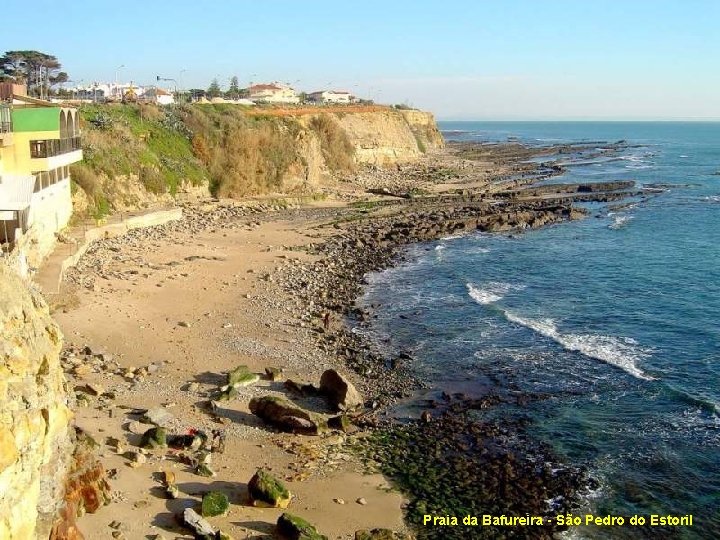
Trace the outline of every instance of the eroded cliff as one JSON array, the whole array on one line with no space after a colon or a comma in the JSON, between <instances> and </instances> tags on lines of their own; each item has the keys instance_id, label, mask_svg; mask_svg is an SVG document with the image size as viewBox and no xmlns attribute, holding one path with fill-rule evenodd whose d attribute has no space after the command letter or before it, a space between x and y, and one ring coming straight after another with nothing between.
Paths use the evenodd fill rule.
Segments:
<instances>
[{"instance_id":1,"label":"eroded cliff","mask_svg":"<svg viewBox=\"0 0 720 540\"><path fill-rule=\"evenodd\" d=\"M69 427L72 415L69 409L64 377L59 358L62 337L58 328L51 318L46 304L39 294L5 265L0 264L0 538L7 540L25 540L48 537L56 514L62 505L65 491L65 477L72 451L72 445Z\"/></svg>"},{"instance_id":2,"label":"eroded cliff","mask_svg":"<svg viewBox=\"0 0 720 540\"><path fill-rule=\"evenodd\" d=\"M383 166L412 162L427 152L443 146L443 140L431 113L374 106L353 108L331 107L280 110L274 109L251 110L237 105L188 105L166 108L143 105L118 105L86 106L83 110L83 139L85 162L72 168L73 180L83 191L75 196L76 210L97 216L113 211L129 210L169 202L179 193L207 194L234 197L272 193L310 193L332 183L336 175L364 164Z\"/></svg>"}]
</instances>

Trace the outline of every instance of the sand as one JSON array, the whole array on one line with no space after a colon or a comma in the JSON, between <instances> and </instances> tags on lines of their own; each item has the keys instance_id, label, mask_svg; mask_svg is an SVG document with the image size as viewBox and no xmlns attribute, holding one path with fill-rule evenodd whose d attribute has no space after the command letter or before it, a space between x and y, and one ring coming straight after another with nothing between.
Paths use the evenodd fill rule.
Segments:
<instances>
[{"instance_id":1,"label":"sand","mask_svg":"<svg viewBox=\"0 0 720 540\"><path fill-rule=\"evenodd\" d=\"M110 480L116 500L96 513L83 516L78 523L86 538L111 538L110 522L117 521L125 538L133 539L161 533L170 538L190 536L175 524L173 513L197 502L204 490L217 489L229 495L232 505L228 516L210 519L213 525L237 538L258 538L271 532L281 510L248 507L245 486L258 467L266 467L286 482L295 497L288 510L304 517L330 538L352 538L357 529L379 527L403 530L402 497L378 474L365 474L356 457L343 446L345 435L314 437L274 433L248 412L247 402L253 396L280 385L263 380L256 385L241 390L239 398L222 406L223 423L215 423L198 404L223 381L223 373L240 363L261 374L267 365L285 368L287 377L316 382L323 369L337 365L334 358L326 358L321 351L309 349L306 328L299 327L287 310L295 301L264 277L287 258L310 259L309 255L285 249L313 241L318 233L310 223L268 220L256 227L192 234L184 233L128 251L131 256L162 269L155 270L125 261L115 263L117 269L142 268L133 279L101 279L94 290L77 289L78 307L54 314L68 342L110 354L124 368L163 362L159 370L137 385L114 373L90 374L86 378L116 393L111 412L104 407L84 407L77 409L77 425L90 433L101 445L102 462L108 470L117 469L116 479ZM226 430L226 452L212 457L216 478L202 478L175 461L161 459L165 451L136 468L104 442L109 437L134 440L125 428L127 409L148 408L164 404L175 417L174 432L195 428ZM167 501L155 474L164 470L175 471L181 498ZM200 383L197 391L183 391L191 381ZM121 444L126 451L134 448L129 442ZM296 450L288 447L294 443L301 446ZM187 261L192 256L209 257ZM356 503L362 497L367 504Z\"/></svg>"}]
</instances>

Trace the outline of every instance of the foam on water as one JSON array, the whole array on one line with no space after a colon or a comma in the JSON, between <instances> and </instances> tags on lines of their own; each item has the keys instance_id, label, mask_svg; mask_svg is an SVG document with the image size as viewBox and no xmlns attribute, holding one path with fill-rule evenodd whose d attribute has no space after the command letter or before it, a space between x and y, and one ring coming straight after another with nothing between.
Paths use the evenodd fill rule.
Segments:
<instances>
[{"instance_id":1,"label":"foam on water","mask_svg":"<svg viewBox=\"0 0 720 540\"><path fill-rule=\"evenodd\" d=\"M606 335L561 333L552 319L534 319L522 317L509 311L502 311L508 320L526 327L554 341L562 346L567 350L580 353L588 357L600 360L620 368L637 378L647 380L654 380L637 367L637 362L649 356L649 352L639 347L636 341L631 338L620 338Z\"/></svg>"},{"instance_id":2,"label":"foam on water","mask_svg":"<svg viewBox=\"0 0 720 540\"><path fill-rule=\"evenodd\" d=\"M613 221L608 227L609 229L616 230L620 229L627 225L635 216L629 215L615 215Z\"/></svg>"},{"instance_id":3,"label":"foam on water","mask_svg":"<svg viewBox=\"0 0 720 540\"><path fill-rule=\"evenodd\" d=\"M523 285L517 285L500 282L489 282L480 287L478 287L471 283L466 284L469 296L479 304L486 305L496 302L504 297L504 295L513 290L521 290L525 288Z\"/></svg>"}]
</instances>

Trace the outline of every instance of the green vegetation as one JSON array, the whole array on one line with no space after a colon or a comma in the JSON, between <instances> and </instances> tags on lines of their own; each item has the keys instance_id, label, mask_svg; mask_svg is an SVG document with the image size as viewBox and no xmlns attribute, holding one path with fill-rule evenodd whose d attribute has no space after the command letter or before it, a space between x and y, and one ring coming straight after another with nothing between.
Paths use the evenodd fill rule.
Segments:
<instances>
[{"instance_id":1,"label":"green vegetation","mask_svg":"<svg viewBox=\"0 0 720 540\"><path fill-rule=\"evenodd\" d=\"M312 119L310 123L311 128L315 131L321 143L323 156L328 167L331 171L350 170L354 169L354 148L350 142L344 130L327 114L323 114Z\"/></svg>"},{"instance_id":2,"label":"green vegetation","mask_svg":"<svg viewBox=\"0 0 720 540\"><path fill-rule=\"evenodd\" d=\"M297 141L303 128L297 119L291 116L247 115L245 107L232 104L198 104L161 107L149 104L93 104L81 106L80 113L82 117L84 161L71 167L73 180L89 196L90 214L98 218L110 212L123 190L118 188L120 178L136 178L149 193L174 195L184 185L208 185L213 195L232 198L283 191L283 180L290 174L301 174L306 165L298 150ZM330 170L349 170L354 166L353 148L342 130L328 115L313 120L311 128L319 138Z\"/></svg>"}]
</instances>

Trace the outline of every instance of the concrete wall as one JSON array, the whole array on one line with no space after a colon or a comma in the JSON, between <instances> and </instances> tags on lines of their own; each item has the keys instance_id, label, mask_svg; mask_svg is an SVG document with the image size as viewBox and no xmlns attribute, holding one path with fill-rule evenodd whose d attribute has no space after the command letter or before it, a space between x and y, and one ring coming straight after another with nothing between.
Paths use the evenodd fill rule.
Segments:
<instances>
[{"instance_id":1,"label":"concrete wall","mask_svg":"<svg viewBox=\"0 0 720 540\"><path fill-rule=\"evenodd\" d=\"M66 178L48 187L32 194L31 204L28 222L29 227L25 234L26 254L31 265L36 266L53 250L56 242L56 233L67 226L72 214L72 201L70 179Z\"/></svg>"}]
</instances>

